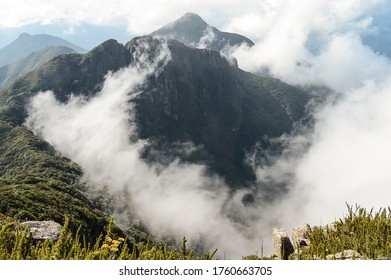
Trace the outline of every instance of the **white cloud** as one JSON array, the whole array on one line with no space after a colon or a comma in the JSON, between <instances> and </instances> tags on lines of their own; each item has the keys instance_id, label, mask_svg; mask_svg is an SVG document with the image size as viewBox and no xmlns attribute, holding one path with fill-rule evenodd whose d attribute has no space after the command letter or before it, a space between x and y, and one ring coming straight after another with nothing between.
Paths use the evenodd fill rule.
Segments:
<instances>
[{"instance_id":1,"label":"white cloud","mask_svg":"<svg viewBox=\"0 0 391 280\"><path fill-rule=\"evenodd\" d=\"M139 61L138 65L132 65L115 73L109 73L106 77L103 88L97 95L89 100L73 96L67 104L60 104L50 91L40 93L32 99L28 109L29 115L25 123L33 132L40 135L49 142L59 151L80 165L85 173L86 179L98 186L107 186L112 193L121 193L123 198L130 201L121 201L134 207L139 217L151 230L154 235L158 237L170 235L176 237L178 241L185 235L191 245L202 240L206 248L212 251L218 247L220 256L239 258L249 252L255 253L254 242L259 236L246 237L229 218L230 212L223 211L227 204L236 209L235 202L228 199L228 189L219 178L204 176L204 166L192 164L181 164L175 161L167 166L154 165L150 166L141 159L139 154L146 142L143 140L129 141L137 138L135 122L129 122L134 116L134 109L131 100L139 94L137 87L150 75L157 74L159 62L169 59L168 49L162 48L159 55L151 65L146 61L144 51L134 54ZM116 214L119 220L124 213L117 209ZM144 50L149 46L143 46ZM127 193L129 197L122 193Z\"/></svg>"},{"instance_id":2,"label":"white cloud","mask_svg":"<svg viewBox=\"0 0 391 280\"><path fill-rule=\"evenodd\" d=\"M129 31L135 34L142 34L149 33L167 23L179 17L187 11L196 12L207 18L212 23L221 25L227 20L226 16L230 16L241 11L246 11L252 9L249 6L257 5L257 1L246 1L246 5L233 1L185 1L167 0L163 1L151 0L144 1L132 0L116 0L112 1L94 0L87 0L83 1L71 0L66 1L58 0L36 0L34 1L22 0L9 1L1 0L1 5L8 8L0 10L0 27L14 27L37 22L52 22L58 20L65 20L71 23L76 23L82 21L97 24L105 24L116 21L120 18L128 24Z\"/></svg>"},{"instance_id":3,"label":"white cloud","mask_svg":"<svg viewBox=\"0 0 391 280\"><path fill-rule=\"evenodd\" d=\"M62 2L36 1L34 6L20 0L11 2L9 11L0 11L0 26L12 26L34 21L53 21L61 18L72 22L85 21L100 23L110 21L111 17L124 18L131 32L141 34L148 33L188 11L199 13L208 22L226 31L236 31L248 36L257 43L253 48L237 48L233 54L245 70L256 71L268 67L271 74L291 83L324 85L339 92L340 97L314 112L316 123L313 131L293 137L284 136L289 144L284 156L278 158L272 167L257 167L258 180L264 182L284 182L290 189L290 193L269 205L260 204L245 208L239 203L245 191L240 191L227 201L226 190L218 179L205 178L202 174L202 166L173 164L158 175L138 158L138 152L144 142L129 143L128 138L135 128L128 123L127 93L147 75L134 74L135 80L126 80L131 68L108 76L104 88L98 97L87 102L76 98L66 105L57 104L50 93L40 94L33 101L30 113L30 127L44 135L46 139L81 165L91 174L96 174L95 180L113 185L117 189L130 187L141 216L152 228L187 235L205 236L228 251L240 246L244 251L252 249L247 235L267 236L272 225L296 226L304 222L315 223L328 222L345 213L345 202L371 207L388 206L391 157L390 141L391 71L389 60L375 53L361 42L359 34L371 27L369 17L389 3L380 0L258 1L118 1L84 1L75 6L73 1ZM236 224L220 213L233 213L250 226L242 225L242 232L238 233ZM310 34L317 38L317 51L308 49ZM220 196L203 186L211 184L221 192ZM187 218L180 210L186 207L193 210ZM155 207L149 207L146 201L155 200Z\"/></svg>"},{"instance_id":4,"label":"white cloud","mask_svg":"<svg viewBox=\"0 0 391 280\"><path fill-rule=\"evenodd\" d=\"M252 72L257 72L267 67L273 75L293 84L314 84L325 85L337 91L343 91L348 88L361 85L366 79L382 78L382 70L390 64L385 58L379 57L361 43L360 32L364 32L371 27L367 17L387 4L383 1L342 1L328 1L324 0L316 1L302 0L297 2L285 1L280 1L266 17L260 17L252 16L248 24L257 44L251 49L245 46L233 49L231 54L238 59L240 67ZM234 18L228 26L234 29L241 24ZM315 52L307 45L311 44L317 47ZM246 20L241 27L245 31ZM251 23L258 23L257 29ZM366 21L359 17L366 16Z\"/></svg>"},{"instance_id":5,"label":"white cloud","mask_svg":"<svg viewBox=\"0 0 391 280\"><path fill-rule=\"evenodd\" d=\"M315 225L328 223L340 218L346 213L345 203L352 205L357 204L367 208L377 209L390 206L388 197L391 193L389 185L391 178L389 167L391 163L391 150L388 144L391 140L391 114L389 109L391 105L391 78L377 84L370 82L359 89L351 91L336 103L328 105L315 114L316 123L314 131L287 139L291 142L286 152L287 156L279 157L272 167L258 169L258 179L263 182L283 182L291 189L290 194L270 207L278 212L284 218L279 221L287 226L293 226L308 223Z\"/></svg>"}]
</instances>

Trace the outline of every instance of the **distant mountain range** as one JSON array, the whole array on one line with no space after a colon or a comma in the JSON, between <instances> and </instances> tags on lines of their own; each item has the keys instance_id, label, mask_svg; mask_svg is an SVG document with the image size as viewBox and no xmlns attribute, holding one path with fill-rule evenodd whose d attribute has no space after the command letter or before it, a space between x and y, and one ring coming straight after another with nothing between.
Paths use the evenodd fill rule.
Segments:
<instances>
[{"instance_id":1,"label":"distant mountain range","mask_svg":"<svg viewBox=\"0 0 391 280\"><path fill-rule=\"evenodd\" d=\"M64 46L70 48L79 53L85 53L86 50L67 41L59 37L52 36L45 34L31 35L27 33L23 33L14 41L8 45L0 49L0 67L7 65L20 59L24 58L34 52L40 51L48 47L57 46Z\"/></svg>"},{"instance_id":2,"label":"distant mountain range","mask_svg":"<svg viewBox=\"0 0 391 280\"><path fill-rule=\"evenodd\" d=\"M39 23L35 23L19 27L11 28L0 28L0 48L1 48L13 41L22 33L37 34L48 34L48 35L60 37L85 49L89 50L110 38L115 39L122 43L125 43L131 39L134 35L129 34L125 24L113 26L101 25L96 25L84 22L82 22L75 24L70 24L64 21L55 21L55 22L43 24Z\"/></svg>"},{"instance_id":3,"label":"distant mountain range","mask_svg":"<svg viewBox=\"0 0 391 280\"><path fill-rule=\"evenodd\" d=\"M18 78L39 67L53 58L59 55L63 54L67 54L78 53L72 49L65 46L51 46L39 51L32 53L25 57L5 66L0 67L0 91L4 88L9 84Z\"/></svg>"},{"instance_id":4,"label":"distant mountain range","mask_svg":"<svg viewBox=\"0 0 391 280\"><path fill-rule=\"evenodd\" d=\"M200 48L212 49L220 51L226 47L231 46L245 44L251 46L255 45L251 40L241 35L233 33L223 32L205 22L199 15L192 13L187 13L180 18L151 33L151 36L168 38L170 39L174 39L183 43L188 46Z\"/></svg>"}]
</instances>

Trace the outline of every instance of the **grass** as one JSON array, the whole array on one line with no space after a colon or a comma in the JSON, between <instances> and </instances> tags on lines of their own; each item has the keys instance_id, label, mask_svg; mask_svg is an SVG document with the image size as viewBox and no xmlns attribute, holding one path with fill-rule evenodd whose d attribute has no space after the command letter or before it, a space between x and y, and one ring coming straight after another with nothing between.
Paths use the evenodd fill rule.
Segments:
<instances>
[{"instance_id":1,"label":"grass","mask_svg":"<svg viewBox=\"0 0 391 280\"><path fill-rule=\"evenodd\" d=\"M335 228L330 228L314 227L310 232L308 237L311 243L308 249L296 256L299 259L325 259L329 255L333 255L350 249L356 251L365 259L372 259L374 260L391 258L391 208L383 208L377 211L373 209L369 210L356 205L355 207L348 205L348 212L346 216L335 223Z\"/></svg>"},{"instance_id":2,"label":"grass","mask_svg":"<svg viewBox=\"0 0 391 280\"><path fill-rule=\"evenodd\" d=\"M179 249L161 242L156 242L149 239L144 242L131 242L126 238L124 238L113 232L111 222L105 233L100 235L94 242L88 243L80 231L73 233L69 226L69 219L66 220L58 241L36 241L28 234L27 230L20 227L15 219L0 214L0 259L27 260L31 259L42 260L196 260L203 259L208 260L213 259L216 252L197 255L187 249L186 244L187 240L183 238L182 245ZM318 259L325 259L329 256L351 249L356 251L365 259L391 259L391 209L367 210L358 206L353 207L349 206L347 215L335 223L335 227L331 228L317 227L312 228L307 237L310 239L311 243L308 249L291 257L291 259L311 260ZM260 259L255 256L246 256L243 260L251 260Z\"/></svg>"},{"instance_id":3,"label":"grass","mask_svg":"<svg viewBox=\"0 0 391 280\"><path fill-rule=\"evenodd\" d=\"M67 219L61 232L59 240L55 242L50 240L40 241L34 240L27 230L20 227L14 219L0 215L0 260L6 260L10 259L15 260L196 260L203 259L208 260L212 259L215 253L206 253L202 256L195 256L192 251L188 251L186 247L187 240L184 237L180 250L168 246L162 242L154 242L150 239L146 242L131 243L127 238L120 237L112 232L111 223L104 236L102 233L93 243L87 243L85 239L81 236L79 231L73 234L69 228L69 224Z\"/></svg>"}]
</instances>

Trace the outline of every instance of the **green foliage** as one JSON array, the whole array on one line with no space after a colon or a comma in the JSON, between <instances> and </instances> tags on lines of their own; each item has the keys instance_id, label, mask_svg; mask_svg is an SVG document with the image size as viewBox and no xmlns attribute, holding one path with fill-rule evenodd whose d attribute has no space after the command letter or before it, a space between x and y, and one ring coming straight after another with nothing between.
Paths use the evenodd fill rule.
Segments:
<instances>
[{"instance_id":1,"label":"green foliage","mask_svg":"<svg viewBox=\"0 0 391 280\"><path fill-rule=\"evenodd\" d=\"M322 228L318 227L312 229L309 235L311 243L308 249L298 255L298 259L325 259L327 255L331 255L351 249L356 251L366 259L379 259L391 257L391 208L381 209L376 212L372 209L369 211L356 205L356 207L348 206L348 213L346 216L335 223L335 227Z\"/></svg>"},{"instance_id":2,"label":"green foliage","mask_svg":"<svg viewBox=\"0 0 391 280\"><path fill-rule=\"evenodd\" d=\"M79 182L82 175L80 167L60 155L46 142L33 134L23 127L0 121L0 213L21 221L28 220L54 220L62 225L65 216L69 216L69 225L74 231L81 227L81 231L89 239L93 240L102 232L109 222L107 217L89 202L87 198L80 191L81 187Z\"/></svg>"},{"instance_id":3,"label":"green foliage","mask_svg":"<svg viewBox=\"0 0 391 280\"><path fill-rule=\"evenodd\" d=\"M80 230L74 236L69 228L68 219L66 220L58 241L54 242L49 240L41 241L36 241L28 234L27 230L20 227L14 219L0 215L0 260L12 259L13 260L28 260L32 259L41 260L184 260L197 260L202 258L195 256L191 251L188 255L185 249L185 241L179 253L175 247L170 247L162 242L153 242L149 238L147 242L132 243L126 238L120 237L113 232L113 224L110 223L105 235L101 234L95 241L92 246L84 241L85 239L80 237ZM214 254L206 253L203 259L212 259Z\"/></svg>"}]
</instances>

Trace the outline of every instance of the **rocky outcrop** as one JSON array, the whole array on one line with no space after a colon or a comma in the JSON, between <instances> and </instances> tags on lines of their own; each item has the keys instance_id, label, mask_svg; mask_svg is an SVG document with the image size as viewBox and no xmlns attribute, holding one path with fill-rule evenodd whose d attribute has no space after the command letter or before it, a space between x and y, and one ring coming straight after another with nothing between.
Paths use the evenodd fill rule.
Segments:
<instances>
[{"instance_id":1,"label":"rocky outcrop","mask_svg":"<svg viewBox=\"0 0 391 280\"><path fill-rule=\"evenodd\" d=\"M310 244L310 240L308 239L308 235L311 229L309 225L305 224L300 227L294 228L292 228L292 238L294 249L296 253L299 253L306 250Z\"/></svg>"},{"instance_id":2,"label":"rocky outcrop","mask_svg":"<svg viewBox=\"0 0 391 280\"><path fill-rule=\"evenodd\" d=\"M29 221L25 222L22 222L20 225L28 228L28 232L32 235L33 239L40 240L49 240L56 241L59 239L62 227L61 225L53 221Z\"/></svg>"},{"instance_id":3,"label":"rocky outcrop","mask_svg":"<svg viewBox=\"0 0 391 280\"><path fill-rule=\"evenodd\" d=\"M293 253L294 253L294 249L286 231L287 230L285 230L281 228L273 228L272 236L274 252L277 257L277 258L287 260L289 256Z\"/></svg>"},{"instance_id":4,"label":"rocky outcrop","mask_svg":"<svg viewBox=\"0 0 391 280\"><path fill-rule=\"evenodd\" d=\"M337 223L331 223L324 226L315 226L312 228L307 224L305 224L300 227L292 228L292 242L291 242L285 229L279 228L274 228L272 234L274 254L275 259L279 259L286 260L291 257L291 258L295 259L295 255L299 254L307 250L311 243L309 238L309 234L312 229L320 229L326 234L337 230ZM326 256L326 260L360 260L364 259L357 251L353 250L343 250L345 251L334 254L330 254ZM316 259L322 259L317 256L312 256ZM384 257L378 259L388 259L390 258Z\"/></svg>"}]
</instances>

